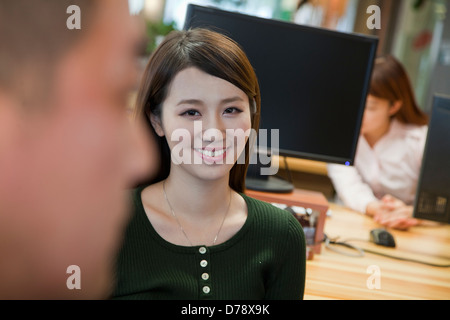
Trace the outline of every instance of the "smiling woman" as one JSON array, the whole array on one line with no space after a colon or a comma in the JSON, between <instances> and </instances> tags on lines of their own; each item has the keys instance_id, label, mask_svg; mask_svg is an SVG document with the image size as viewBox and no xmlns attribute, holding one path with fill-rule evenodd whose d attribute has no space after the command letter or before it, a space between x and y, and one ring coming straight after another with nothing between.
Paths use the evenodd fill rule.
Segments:
<instances>
[{"instance_id":1,"label":"smiling woman","mask_svg":"<svg viewBox=\"0 0 450 320\"><path fill-rule=\"evenodd\" d=\"M243 91L225 80L212 76L194 67L189 67L175 76L164 104L164 108L161 116L150 115L151 121L156 132L161 137L167 136L168 147L172 150L172 161L177 154L173 148L177 147L178 154L182 153L182 157L187 159L187 163L202 164L226 164L220 167L204 166L189 166L184 169L194 170L205 176L225 175L231 170L240 154L244 151L245 143L239 145L240 149L235 148L236 133L244 133L249 131L251 126L251 117L249 105L249 99ZM177 138L180 128L183 132L184 140ZM180 168L172 167L172 171ZM230 155L225 162L226 155Z\"/></svg>"},{"instance_id":2,"label":"smiling woman","mask_svg":"<svg viewBox=\"0 0 450 320\"><path fill-rule=\"evenodd\" d=\"M216 33L200 29L195 32L185 32L177 31L167 36L154 55L147 67L138 97L136 109L138 115L149 115L144 119L150 123L151 118L155 119L160 117L162 112L162 104L168 93L170 83L179 72L189 67L194 67L201 70L211 78L223 81L240 89L238 94L243 100L252 105L250 117L252 129L258 130L259 120L260 98L258 82L252 67L245 54L233 40ZM158 134L162 153L160 173L155 182L165 179L169 175L170 152L165 138ZM230 176L230 186L237 191L244 191L244 183L243 178L248 166L236 164L232 169ZM177 105L181 100L192 99L192 96L186 95L180 100L176 100ZM188 89L183 89L185 94L190 93ZM223 54L217 55L218 50L222 50ZM249 152L247 144L246 149L246 158ZM153 126L149 124L149 128L153 130ZM188 80L192 87L194 83Z\"/></svg>"},{"instance_id":3,"label":"smiling woman","mask_svg":"<svg viewBox=\"0 0 450 320\"><path fill-rule=\"evenodd\" d=\"M193 29L188 31L175 31L168 35L151 57L144 74L137 101L137 117L145 119L152 134L158 139L161 150L159 175L153 180L139 186L133 193L135 213L130 223L122 250L118 258L116 298L183 299L298 299L303 298L306 254L304 234L299 223L292 215L269 204L250 198L244 194L244 179L249 161L249 130L257 131L259 123L260 99L258 81L251 65L239 45L223 35L203 29ZM176 154L186 157L189 161L174 161ZM245 162L236 161L242 154Z\"/></svg>"}]
</instances>

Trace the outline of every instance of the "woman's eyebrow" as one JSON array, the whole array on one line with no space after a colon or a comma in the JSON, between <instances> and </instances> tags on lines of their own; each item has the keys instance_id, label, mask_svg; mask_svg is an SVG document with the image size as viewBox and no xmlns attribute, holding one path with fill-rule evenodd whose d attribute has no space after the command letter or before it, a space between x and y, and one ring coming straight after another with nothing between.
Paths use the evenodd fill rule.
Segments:
<instances>
[{"instance_id":1,"label":"woman's eyebrow","mask_svg":"<svg viewBox=\"0 0 450 320\"><path fill-rule=\"evenodd\" d=\"M182 105L187 105L185 104L192 105L203 105L205 104L202 100L198 99L183 99L177 103L177 106ZM233 96L235 97L226 98L221 100L220 103L221 104L225 104L239 101L243 102L246 101L242 98L238 96Z\"/></svg>"},{"instance_id":2,"label":"woman's eyebrow","mask_svg":"<svg viewBox=\"0 0 450 320\"><path fill-rule=\"evenodd\" d=\"M177 106L185 104L198 105L203 105L203 101L196 99L184 99L180 101L177 104Z\"/></svg>"},{"instance_id":3,"label":"woman's eyebrow","mask_svg":"<svg viewBox=\"0 0 450 320\"><path fill-rule=\"evenodd\" d=\"M238 96L233 97L229 98L228 98L221 100L221 104L225 104L239 101L242 102L246 101L245 100Z\"/></svg>"}]
</instances>

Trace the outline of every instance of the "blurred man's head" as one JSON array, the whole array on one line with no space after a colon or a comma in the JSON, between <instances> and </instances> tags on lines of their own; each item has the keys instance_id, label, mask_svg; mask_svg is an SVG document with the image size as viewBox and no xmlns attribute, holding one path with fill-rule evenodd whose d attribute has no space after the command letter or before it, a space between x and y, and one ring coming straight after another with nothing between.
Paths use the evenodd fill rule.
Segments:
<instances>
[{"instance_id":1,"label":"blurred man's head","mask_svg":"<svg viewBox=\"0 0 450 320\"><path fill-rule=\"evenodd\" d=\"M142 34L129 14L127 0L7 0L0 2L0 298L104 298L113 284L111 276L114 259L128 215L126 189L152 170L151 159L152 144L138 125L132 127L126 115L127 99L137 80L136 58ZM80 266L81 289L70 290L66 284L67 268L72 265ZM81 11L81 29L68 30L66 23L71 14L66 11L70 5L77 5Z\"/></svg>"}]
</instances>

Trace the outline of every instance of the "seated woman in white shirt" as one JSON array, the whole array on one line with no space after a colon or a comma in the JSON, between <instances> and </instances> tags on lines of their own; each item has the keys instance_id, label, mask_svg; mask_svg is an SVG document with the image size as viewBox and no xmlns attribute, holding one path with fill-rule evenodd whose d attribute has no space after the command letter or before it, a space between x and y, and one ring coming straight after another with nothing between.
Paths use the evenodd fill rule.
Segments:
<instances>
[{"instance_id":1,"label":"seated woman in white shirt","mask_svg":"<svg viewBox=\"0 0 450 320\"><path fill-rule=\"evenodd\" d=\"M413 205L427 132L428 116L420 110L416 102L407 73L399 62L391 56L376 59L371 81L371 85L364 114L358 146L353 167L332 164L328 164L328 174L332 181L338 196L346 206L374 217L376 221L385 226L400 229L406 229L421 222L412 217Z\"/></svg>"}]
</instances>

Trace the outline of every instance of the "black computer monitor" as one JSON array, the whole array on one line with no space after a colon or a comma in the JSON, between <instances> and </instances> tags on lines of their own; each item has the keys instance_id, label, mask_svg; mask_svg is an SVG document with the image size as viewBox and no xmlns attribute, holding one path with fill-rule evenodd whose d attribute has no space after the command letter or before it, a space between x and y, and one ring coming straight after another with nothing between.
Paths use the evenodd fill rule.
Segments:
<instances>
[{"instance_id":1,"label":"black computer monitor","mask_svg":"<svg viewBox=\"0 0 450 320\"><path fill-rule=\"evenodd\" d=\"M450 96L436 95L434 97L426 144L425 146L414 207L414 217L427 220L450 223Z\"/></svg>"},{"instance_id":2,"label":"black computer monitor","mask_svg":"<svg viewBox=\"0 0 450 320\"><path fill-rule=\"evenodd\" d=\"M256 17L204 6L188 5L184 29L199 27L209 28L227 35L239 43L246 53L257 75L260 85L262 104L260 129L265 129L269 132L267 146L261 146L273 151L275 143L270 139L271 129L279 129L279 137L276 153L281 155L349 165L353 165L372 70L377 48L378 39L374 37L345 33L275 20ZM288 192L293 188L289 185L284 187L278 183L271 186L273 180L264 182L254 181L247 176L247 188L277 192Z\"/></svg>"}]
</instances>

